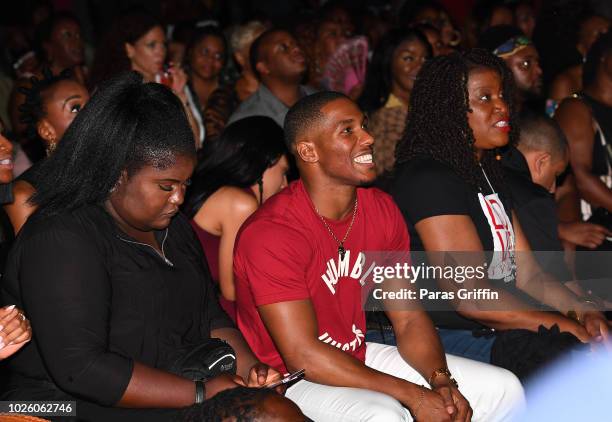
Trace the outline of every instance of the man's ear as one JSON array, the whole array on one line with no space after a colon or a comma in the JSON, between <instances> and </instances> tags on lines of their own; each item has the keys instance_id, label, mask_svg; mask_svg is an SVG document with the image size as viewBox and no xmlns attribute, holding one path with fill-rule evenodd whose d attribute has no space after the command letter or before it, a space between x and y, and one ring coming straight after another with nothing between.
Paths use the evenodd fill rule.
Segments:
<instances>
[{"instance_id":1,"label":"man's ear","mask_svg":"<svg viewBox=\"0 0 612 422\"><path fill-rule=\"evenodd\" d=\"M130 61L133 57L135 53L135 49L133 45L127 42L124 45L126 55Z\"/></svg>"},{"instance_id":2,"label":"man's ear","mask_svg":"<svg viewBox=\"0 0 612 422\"><path fill-rule=\"evenodd\" d=\"M44 140L48 143L57 143L57 134L55 128L50 124L45 117L38 122L36 127L38 135Z\"/></svg>"},{"instance_id":3,"label":"man's ear","mask_svg":"<svg viewBox=\"0 0 612 422\"><path fill-rule=\"evenodd\" d=\"M313 143L305 140L301 140L296 142L295 148L296 154L300 159L307 163L315 163L319 161L319 158L317 152Z\"/></svg>"},{"instance_id":4,"label":"man's ear","mask_svg":"<svg viewBox=\"0 0 612 422\"><path fill-rule=\"evenodd\" d=\"M245 56L243 55L241 51L237 51L235 52L234 53L234 58L239 65L241 69L244 69L247 64L247 60Z\"/></svg>"},{"instance_id":5,"label":"man's ear","mask_svg":"<svg viewBox=\"0 0 612 422\"><path fill-rule=\"evenodd\" d=\"M549 152L541 152L536 156L535 163L535 169L538 175L541 175L550 168L552 158Z\"/></svg>"},{"instance_id":6,"label":"man's ear","mask_svg":"<svg viewBox=\"0 0 612 422\"><path fill-rule=\"evenodd\" d=\"M267 66L264 62L260 61L256 63L256 68L257 72L261 75L268 75L270 72L269 68Z\"/></svg>"}]
</instances>

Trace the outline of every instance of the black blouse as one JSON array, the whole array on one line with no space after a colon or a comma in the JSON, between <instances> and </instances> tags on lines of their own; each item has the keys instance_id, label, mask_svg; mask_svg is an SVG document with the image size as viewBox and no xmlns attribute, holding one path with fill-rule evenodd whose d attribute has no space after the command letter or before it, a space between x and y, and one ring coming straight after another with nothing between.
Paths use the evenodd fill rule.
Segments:
<instances>
[{"instance_id":1,"label":"black blouse","mask_svg":"<svg viewBox=\"0 0 612 422\"><path fill-rule=\"evenodd\" d=\"M483 247L483 251L495 251L491 226L479 201L478 190L472 187L458 176L451 168L430 158L420 158L404 164L397 167L392 190L393 197L405 219L409 230L411 251L424 251L424 245L415 227L418 222L427 218L442 215L466 215L472 220ZM473 329L482 327L479 323L464 318L455 312L448 301L439 301L434 305L435 300L430 302L437 309L444 309L448 311L431 312L430 315L437 326L449 328ZM509 218L511 218L512 203L500 195L500 199ZM484 186L480 193L487 195L494 193L489 186ZM510 276L510 284L514 285L514 271ZM454 236L454 232L447 235ZM490 278L492 282L498 281ZM508 287L502 283L503 287Z\"/></svg>"},{"instance_id":2,"label":"black blouse","mask_svg":"<svg viewBox=\"0 0 612 422\"><path fill-rule=\"evenodd\" d=\"M199 344L209 337L212 329L234 326L219 306L200 245L186 219L181 214L174 218L167 229L155 234L165 253L167 261L150 246L138 243L119 230L112 218L102 207L93 205L47 219L32 217L24 227L9 256L2 287L3 303L14 303L25 310L33 327L33 340L14 356L10 363L12 375L9 390L3 394L4 399L57 399L62 393L83 399L82 406L77 402L79 420L109 420L129 413L131 419L145 410L129 410L103 408L119 402L130 380L134 361L156 368L167 370L178 356L178 348Z\"/></svg>"},{"instance_id":3,"label":"black blouse","mask_svg":"<svg viewBox=\"0 0 612 422\"><path fill-rule=\"evenodd\" d=\"M470 217L475 226L484 251L494 251L494 242L489 223L478 200L478 191L460 178L451 168L430 158L422 158L397 167L393 190L393 196L407 223L409 230L412 251L424 251L423 244L414 226L420 221L429 217L444 215L466 215ZM507 214L511 218L512 205L505 197L500 197ZM482 195L488 195L494 192L487 186L483 186Z\"/></svg>"}]
</instances>

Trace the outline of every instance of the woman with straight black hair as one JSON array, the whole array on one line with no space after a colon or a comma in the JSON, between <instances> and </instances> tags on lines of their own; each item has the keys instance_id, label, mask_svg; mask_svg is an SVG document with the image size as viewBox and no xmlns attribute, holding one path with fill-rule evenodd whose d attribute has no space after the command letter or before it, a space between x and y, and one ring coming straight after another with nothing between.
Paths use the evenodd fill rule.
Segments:
<instances>
[{"instance_id":1,"label":"woman with straight black hair","mask_svg":"<svg viewBox=\"0 0 612 422\"><path fill-rule=\"evenodd\" d=\"M90 78L90 90L92 91L102 82L124 71L135 70L142 74L145 81L150 82L154 81L157 74L162 71L166 53L165 36L162 24L154 16L138 11L129 11L114 20L103 37L97 51Z\"/></svg>"},{"instance_id":2,"label":"woman with straight black hair","mask_svg":"<svg viewBox=\"0 0 612 422\"><path fill-rule=\"evenodd\" d=\"M142 84L142 76L130 71L103 84L67 130L55 153L44 162L40 170L48 177L41 179L33 199L38 208L25 224L11 252L3 280L3 299L26 309L37 337L10 361L11 379L2 396L4 400L75 400L79 421L168 420L174 409L199 403L225 389L245 384L259 386L280 376L257 361L242 337L219 306L201 250L187 220L177 213L196 162L194 139L183 106L167 87L153 83ZM210 342L212 336L228 341L236 353L237 375L223 372L210 374L207 382L188 380L182 358Z\"/></svg>"},{"instance_id":3,"label":"woman with straight black hair","mask_svg":"<svg viewBox=\"0 0 612 422\"><path fill-rule=\"evenodd\" d=\"M283 140L283 130L269 117L255 116L243 119L229 125L218 140L205 144L201 154L203 158L195 172L185 208L204 250L213 279L219 283L221 305L231 317L235 319L235 292L233 274L233 251L236 235L243 222L265 201L287 185L286 174L289 168L286 147Z\"/></svg>"},{"instance_id":4,"label":"woman with straight black hair","mask_svg":"<svg viewBox=\"0 0 612 422\"><path fill-rule=\"evenodd\" d=\"M403 134L407 115L409 111L410 95L419 71L424 61L432 56L432 49L427 39L420 31L395 29L388 33L380 43L375 52L368 70L364 90L359 102L361 108L369 114L369 130L375 140L375 153L374 158L379 174L391 171L393 167L395 148L397 142Z\"/></svg>"}]
</instances>

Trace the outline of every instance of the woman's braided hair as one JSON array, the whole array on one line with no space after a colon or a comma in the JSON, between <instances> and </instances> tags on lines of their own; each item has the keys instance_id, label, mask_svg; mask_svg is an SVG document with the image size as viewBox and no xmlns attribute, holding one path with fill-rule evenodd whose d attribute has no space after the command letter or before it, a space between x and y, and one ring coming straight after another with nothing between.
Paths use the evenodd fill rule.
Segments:
<instances>
[{"instance_id":1,"label":"woman's braided hair","mask_svg":"<svg viewBox=\"0 0 612 422\"><path fill-rule=\"evenodd\" d=\"M473 49L466 52L437 57L426 62L420 72L414 85L410 100L410 110L404 135L396 149L396 165L400 165L416 158L430 158L447 166L476 189L487 185L474 152L474 135L468 123L467 114L470 110L467 83L470 71L474 69L485 68L494 70L501 76L503 93L508 102L510 125L509 144L515 144L519 134L518 122L515 107L512 103L515 88L512 74L505 64L503 60L482 49ZM505 189L501 167L495 157L497 153L495 150L486 150L480 161L495 188L503 194Z\"/></svg>"}]
</instances>

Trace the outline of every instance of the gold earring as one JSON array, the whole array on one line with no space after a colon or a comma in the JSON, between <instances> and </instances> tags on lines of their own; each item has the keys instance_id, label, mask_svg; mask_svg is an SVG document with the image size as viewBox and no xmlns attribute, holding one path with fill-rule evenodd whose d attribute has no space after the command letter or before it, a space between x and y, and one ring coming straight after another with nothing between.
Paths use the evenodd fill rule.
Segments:
<instances>
[{"instance_id":1,"label":"gold earring","mask_svg":"<svg viewBox=\"0 0 612 422\"><path fill-rule=\"evenodd\" d=\"M51 140L47 146L46 149L46 155L49 156L55 151L57 146L57 142L54 141L56 140Z\"/></svg>"}]
</instances>

